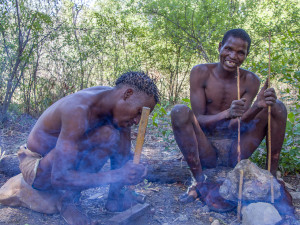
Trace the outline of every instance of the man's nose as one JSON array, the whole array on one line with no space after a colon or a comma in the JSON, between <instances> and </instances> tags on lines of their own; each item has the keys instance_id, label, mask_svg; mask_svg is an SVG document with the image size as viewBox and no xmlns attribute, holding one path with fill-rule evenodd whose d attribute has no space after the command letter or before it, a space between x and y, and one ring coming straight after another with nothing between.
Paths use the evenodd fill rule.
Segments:
<instances>
[{"instance_id":1,"label":"man's nose","mask_svg":"<svg viewBox=\"0 0 300 225\"><path fill-rule=\"evenodd\" d=\"M237 53L234 51L233 50L230 54L230 58L235 59L237 59Z\"/></svg>"}]
</instances>

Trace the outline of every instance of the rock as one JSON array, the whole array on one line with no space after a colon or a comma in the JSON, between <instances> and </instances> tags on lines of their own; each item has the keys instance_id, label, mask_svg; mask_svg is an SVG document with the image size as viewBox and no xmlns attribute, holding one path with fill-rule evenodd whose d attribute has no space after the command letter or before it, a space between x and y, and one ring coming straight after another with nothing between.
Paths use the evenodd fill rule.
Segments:
<instances>
[{"instance_id":1,"label":"rock","mask_svg":"<svg viewBox=\"0 0 300 225\"><path fill-rule=\"evenodd\" d=\"M280 222L276 223L276 225L300 225L300 221L293 217L291 217L287 216L283 218Z\"/></svg>"},{"instance_id":2,"label":"rock","mask_svg":"<svg viewBox=\"0 0 300 225\"><path fill-rule=\"evenodd\" d=\"M13 154L9 154L11 155L5 155L3 159L0 162L0 173L1 173L9 177L12 177L22 172L20 171L19 166L19 161L17 155Z\"/></svg>"},{"instance_id":3,"label":"rock","mask_svg":"<svg viewBox=\"0 0 300 225\"><path fill-rule=\"evenodd\" d=\"M247 159L239 162L233 170L229 172L225 180L221 186L219 191L221 196L225 199L237 202L238 200L238 194L240 174L240 170L244 171L243 181L242 196L243 201L269 201L271 195L270 180L272 176L273 181L274 195L274 199L278 199L281 195L280 188L281 187L277 180L273 177L269 171L261 169L249 160Z\"/></svg>"},{"instance_id":4,"label":"rock","mask_svg":"<svg viewBox=\"0 0 300 225\"><path fill-rule=\"evenodd\" d=\"M224 182L229 172L232 171L232 168L228 167L219 166L215 168L207 169L203 170L203 174L205 177L205 183L220 183L220 184Z\"/></svg>"},{"instance_id":5,"label":"rock","mask_svg":"<svg viewBox=\"0 0 300 225\"><path fill-rule=\"evenodd\" d=\"M284 182L284 183L286 187L289 191L296 191L296 188L291 185L291 184Z\"/></svg>"},{"instance_id":6,"label":"rock","mask_svg":"<svg viewBox=\"0 0 300 225\"><path fill-rule=\"evenodd\" d=\"M219 220L215 220L210 224L213 225L220 225L220 224Z\"/></svg>"},{"instance_id":7,"label":"rock","mask_svg":"<svg viewBox=\"0 0 300 225\"><path fill-rule=\"evenodd\" d=\"M276 174L277 179L278 178L282 178L282 175L280 171L277 171Z\"/></svg>"},{"instance_id":8,"label":"rock","mask_svg":"<svg viewBox=\"0 0 300 225\"><path fill-rule=\"evenodd\" d=\"M300 192L290 192L291 196L292 196L293 200L300 200Z\"/></svg>"},{"instance_id":9,"label":"rock","mask_svg":"<svg viewBox=\"0 0 300 225\"><path fill-rule=\"evenodd\" d=\"M207 213L211 211L210 210L208 206L206 204L205 206L201 208L201 210L203 213Z\"/></svg>"},{"instance_id":10,"label":"rock","mask_svg":"<svg viewBox=\"0 0 300 225\"><path fill-rule=\"evenodd\" d=\"M260 202L256 203L253 203L249 205L242 208L242 225L273 225L282 220L282 219L278 212L274 206L268 203Z\"/></svg>"},{"instance_id":11,"label":"rock","mask_svg":"<svg viewBox=\"0 0 300 225\"><path fill-rule=\"evenodd\" d=\"M188 221L188 217L186 215L180 214L180 215L177 219L181 222L183 222Z\"/></svg>"}]
</instances>

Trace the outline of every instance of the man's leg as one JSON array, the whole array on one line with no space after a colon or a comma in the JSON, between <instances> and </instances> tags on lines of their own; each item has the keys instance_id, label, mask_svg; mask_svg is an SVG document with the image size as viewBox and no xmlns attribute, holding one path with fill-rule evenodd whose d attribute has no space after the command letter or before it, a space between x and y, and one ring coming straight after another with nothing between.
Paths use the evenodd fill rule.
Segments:
<instances>
[{"instance_id":1,"label":"man's leg","mask_svg":"<svg viewBox=\"0 0 300 225\"><path fill-rule=\"evenodd\" d=\"M285 133L286 122L287 116L287 111L284 105L281 101L277 100L276 104L272 106L271 121L271 172L276 178L276 172L278 168L280 153L283 144ZM267 136L268 122L268 109L263 109L255 118L254 120L249 123L249 129L244 132L241 137L241 158L246 159L250 157L260 144L263 138ZM281 190L281 195L280 199L276 200L274 205L278 210L281 214L285 215L294 216L294 208L292 202L292 197L286 189L283 182L279 181L282 187ZM232 150L233 159L235 159L231 161L232 166L235 166L237 162L237 143L234 143ZM267 152L268 150L268 141L266 141L267 145Z\"/></svg>"},{"instance_id":2,"label":"man's leg","mask_svg":"<svg viewBox=\"0 0 300 225\"><path fill-rule=\"evenodd\" d=\"M203 182L202 171L202 167L206 167L211 168L216 167L216 153L212 146L206 137L202 130L191 109L185 105L176 105L171 112L171 118L172 126L175 138L178 145L189 166L194 177L197 182Z\"/></svg>"},{"instance_id":3,"label":"man's leg","mask_svg":"<svg viewBox=\"0 0 300 225\"><path fill-rule=\"evenodd\" d=\"M241 135L241 159L248 159L258 147L263 139L267 135L268 117L268 112L267 108L261 111L254 119L247 124L241 124L242 128L246 126L246 130L243 131ZM271 172L276 178L276 172L278 168L278 165L280 153L284 139L285 133L285 129L287 116L287 112L285 107L283 103L277 100L276 104L272 106L271 121ZM233 145L231 151L231 158L230 164L233 168L237 163L237 140Z\"/></svg>"},{"instance_id":4,"label":"man's leg","mask_svg":"<svg viewBox=\"0 0 300 225\"><path fill-rule=\"evenodd\" d=\"M176 105L171 112L172 125L176 141L188 164L197 183L196 190L200 195L201 200L205 202L210 209L217 211L222 211L222 212L231 210L235 207L229 202L222 198L219 194L219 184L206 183L202 174L202 167L213 168L217 166L217 158L216 153L211 144L208 140L201 128L192 111L186 105ZM192 188L187 194L181 197L181 201L184 203L190 202L198 196Z\"/></svg>"},{"instance_id":5,"label":"man's leg","mask_svg":"<svg viewBox=\"0 0 300 225\"><path fill-rule=\"evenodd\" d=\"M110 211L123 211L129 208L137 203L135 197L133 190L128 190L124 189L124 184L120 183L110 184L110 186L107 203L106 204L106 209ZM110 157L111 165L111 169L114 170L120 168L125 165L127 161L133 158L133 154L131 152L131 128L124 128L120 130L120 139L117 146L116 146L114 154Z\"/></svg>"},{"instance_id":6,"label":"man's leg","mask_svg":"<svg viewBox=\"0 0 300 225\"><path fill-rule=\"evenodd\" d=\"M107 125L108 126L103 126L90 133L81 143L80 148L85 150L87 152L80 161L78 166L78 170L90 173L95 173L101 170L103 166L106 162L115 147L115 143L117 143L119 139L119 133L113 126ZM60 204L60 211L63 218L70 224L92 224L91 220L84 214L80 211L79 205L80 191L65 191L65 192L61 199Z\"/></svg>"}]
</instances>

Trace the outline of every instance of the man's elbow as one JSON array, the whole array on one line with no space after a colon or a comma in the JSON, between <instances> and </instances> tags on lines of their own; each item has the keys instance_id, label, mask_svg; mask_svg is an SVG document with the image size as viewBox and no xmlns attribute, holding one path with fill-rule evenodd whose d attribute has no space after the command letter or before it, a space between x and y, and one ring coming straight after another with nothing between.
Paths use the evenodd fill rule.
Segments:
<instances>
[{"instance_id":1,"label":"man's elbow","mask_svg":"<svg viewBox=\"0 0 300 225\"><path fill-rule=\"evenodd\" d=\"M65 187L67 181L66 178L67 176L61 173L52 173L51 178L51 184L53 188L58 189Z\"/></svg>"}]
</instances>

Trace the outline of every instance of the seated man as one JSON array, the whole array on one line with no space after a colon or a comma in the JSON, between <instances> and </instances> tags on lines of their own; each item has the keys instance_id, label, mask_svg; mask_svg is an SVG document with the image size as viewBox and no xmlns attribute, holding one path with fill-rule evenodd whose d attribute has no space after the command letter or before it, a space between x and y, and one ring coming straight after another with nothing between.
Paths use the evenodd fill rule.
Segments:
<instances>
[{"instance_id":1,"label":"seated man","mask_svg":"<svg viewBox=\"0 0 300 225\"><path fill-rule=\"evenodd\" d=\"M132 155L130 151L131 144L130 133L130 127L134 124L139 124L143 106L149 107L152 111L159 99L159 93L155 84L146 74L138 72L128 72L119 77L115 87L106 87L100 86L84 89L61 99L48 108L40 117L28 137L27 147L22 147L18 154L20 161L20 168L24 179L19 186L23 187L28 186L31 190L27 190L31 194L20 194L22 198L19 204L11 203L13 197L4 194L12 188L14 181L9 181L1 188L7 191L0 190L0 202L4 204L25 206L40 211L43 206L27 196L37 192L36 198L43 196L40 201L44 201L48 209L56 207L68 224L91 224L91 220L76 207L81 190L97 187L106 184L111 184L106 207L109 211L122 211L137 203L127 197L134 197L122 189L123 185L138 184L146 174L145 168L142 164L137 165L130 161ZM109 157L111 161L111 171L99 172Z\"/></svg>"},{"instance_id":2,"label":"seated man","mask_svg":"<svg viewBox=\"0 0 300 225\"><path fill-rule=\"evenodd\" d=\"M171 112L172 125L176 141L188 164L195 180L197 184L194 188L190 188L187 195L183 196L182 201L189 201L195 198L199 195L207 201L214 201L207 196L209 192L208 188L203 186L204 178L202 172L203 168L213 168L217 166L226 166L233 167L238 163L237 140L237 117L241 117L241 159L248 159L260 144L267 134L268 106L272 106L271 116L272 136L271 173L275 176L278 166L279 157L284 139L287 114L286 108L282 102L277 99L275 92L273 88L267 88L267 81L258 94L260 83L258 76L251 72L240 68L240 100L237 100L237 67L240 67L249 53L251 40L248 34L242 29L234 29L226 32L222 40L219 44L219 62L217 63L196 65L191 71L190 78L190 97L192 110L184 105L176 105ZM213 209L220 210L230 207L226 202L219 201L221 196L218 196L219 206L208 205Z\"/></svg>"}]
</instances>

